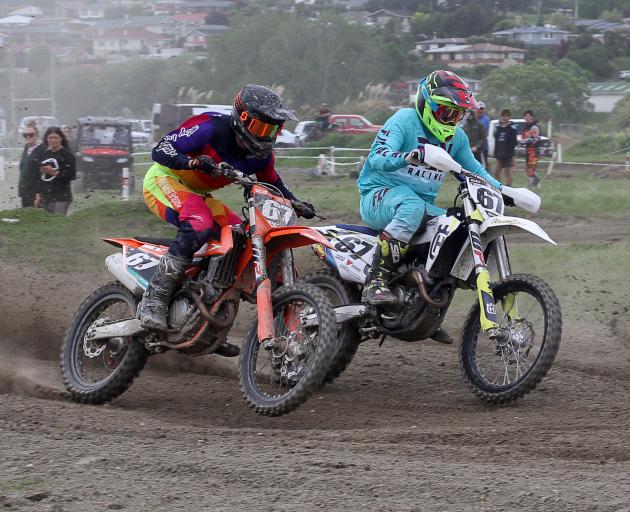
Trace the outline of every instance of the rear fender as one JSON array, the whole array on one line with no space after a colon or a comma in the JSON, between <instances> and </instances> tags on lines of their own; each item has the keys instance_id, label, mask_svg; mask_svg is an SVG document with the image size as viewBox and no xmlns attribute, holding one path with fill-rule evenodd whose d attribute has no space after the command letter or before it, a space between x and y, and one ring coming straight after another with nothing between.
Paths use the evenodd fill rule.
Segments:
<instances>
[{"instance_id":1,"label":"rear fender","mask_svg":"<svg viewBox=\"0 0 630 512\"><path fill-rule=\"evenodd\" d=\"M316 244L321 244L332 249L332 246L327 238L315 229L305 226L286 226L282 227L271 228L265 235L263 241L267 249L268 256L271 257L282 250Z\"/></svg>"}]
</instances>

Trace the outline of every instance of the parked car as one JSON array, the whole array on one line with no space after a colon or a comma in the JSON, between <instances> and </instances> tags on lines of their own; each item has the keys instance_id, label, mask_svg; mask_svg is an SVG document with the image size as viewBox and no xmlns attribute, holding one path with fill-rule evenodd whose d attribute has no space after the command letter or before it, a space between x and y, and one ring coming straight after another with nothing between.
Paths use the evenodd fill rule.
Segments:
<instances>
[{"instance_id":1,"label":"parked car","mask_svg":"<svg viewBox=\"0 0 630 512\"><path fill-rule=\"evenodd\" d=\"M77 146L77 156L76 160L77 174L75 185L78 191L83 192L90 189L120 189L124 168L129 169L129 194L133 193L134 188L133 169L133 146L131 124L131 120L123 118L93 117L91 116L78 119Z\"/></svg>"},{"instance_id":2,"label":"parked car","mask_svg":"<svg viewBox=\"0 0 630 512\"><path fill-rule=\"evenodd\" d=\"M297 135L286 128L283 128L280 133L279 133L275 143L275 147L297 147L302 145L301 141Z\"/></svg>"},{"instance_id":3,"label":"parked car","mask_svg":"<svg viewBox=\"0 0 630 512\"><path fill-rule=\"evenodd\" d=\"M131 129L132 141L134 146L144 146L148 145L151 141L151 129L149 125L149 132L146 131L144 122L141 120L131 120Z\"/></svg>"},{"instance_id":4,"label":"parked car","mask_svg":"<svg viewBox=\"0 0 630 512\"><path fill-rule=\"evenodd\" d=\"M330 116L330 123L336 126L336 130L340 133L357 134L379 132L383 125L376 125L372 123L364 117L360 115L346 114L334 114Z\"/></svg>"},{"instance_id":5,"label":"parked car","mask_svg":"<svg viewBox=\"0 0 630 512\"><path fill-rule=\"evenodd\" d=\"M541 156L551 157L556 150L556 143L554 139L541 135L538 145ZM521 137L521 133L525 124L525 119L512 119L511 121L515 126L517 130L517 137L516 156L525 156L525 143ZM490 123L487 140L488 142L488 154L493 157L494 154L494 132L497 124L501 120L491 120Z\"/></svg>"},{"instance_id":6,"label":"parked car","mask_svg":"<svg viewBox=\"0 0 630 512\"><path fill-rule=\"evenodd\" d=\"M313 131L315 127L315 121L302 121L298 123L294 131L295 136L297 137L301 146L310 138Z\"/></svg>"},{"instance_id":7,"label":"parked car","mask_svg":"<svg viewBox=\"0 0 630 512\"><path fill-rule=\"evenodd\" d=\"M618 72L618 78L623 80L630 79L630 70L622 70Z\"/></svg>"}]
</instances>

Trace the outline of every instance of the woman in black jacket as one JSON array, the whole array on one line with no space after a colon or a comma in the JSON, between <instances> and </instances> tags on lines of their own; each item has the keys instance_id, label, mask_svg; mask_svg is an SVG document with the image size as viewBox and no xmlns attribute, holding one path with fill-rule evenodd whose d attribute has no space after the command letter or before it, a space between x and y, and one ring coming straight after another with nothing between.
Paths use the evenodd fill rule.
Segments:
<instances>
[{"instance_id":1,"label":"woman in black jacket","mask_svg":"<svg viewBox=\"0 0 630 512\"><path fill-rule=\"evenodd\" d=\"M76 176L75 159L68 147L68 142L60 127L49 127L45 133L44 140L46 150L41 157L39 169L41 179L38 184L39 193L35 204L43 207L48 213L66 215L72 201L71 182Z\"/></svg>"}]
</instances>

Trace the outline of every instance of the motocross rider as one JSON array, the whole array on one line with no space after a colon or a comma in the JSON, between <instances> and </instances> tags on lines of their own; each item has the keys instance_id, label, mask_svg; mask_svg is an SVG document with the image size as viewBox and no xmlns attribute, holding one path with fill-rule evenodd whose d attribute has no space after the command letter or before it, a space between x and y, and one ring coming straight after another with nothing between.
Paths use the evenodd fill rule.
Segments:
<instances>
[{"instance_id":1,"label":"motocross rider","mask_svg":"<svg viewBox=\"0 0 630 512\"><path fill-rule=\"evenodd\" d=\"M240 224L242 219L220 201L209 193L230 184L227 178L212 174L213 164L226 162L247 175L255 174L258 180L274 185L287 198L297 201L276 171L273 145L286 120L297 120L285 102L273 91L263 86L250 84L241 89L235 97L231 115L208 112L189 118L178 128L168 133L152 151L153 164L144 178L144 199L150 210L157 216L178 228L177 233L166 254L161 259L139 306L138 315L143 327L164 331L168 329L167 317L170 298L191 262L194 253L210 240L219 240L222 226ZM304 202L295 204L296 214L306 218L313 218L313 206ZM225 343L216 350L217 354L231 357L240 354L237 346Z\"/></svg>"},{"instance_id":2,"label":"motocross rider","mask_svg":"<svg viewBox=\"0 0 630 512\"><path fill-rule=\"evenodd\" d=\"M397 304L397 298L388 286L393 270L407 251L410 239L425 230L428 219L445 213L444 209L435 206L434 202L445 178L444 172L423 165L424 145L434 145L442 147L464 168L481 176L494 186L500 188L502 184L492 177L474 157L463 129L458 125L469 109L477 109L478 105L467 84L453 72L437 70L420 80L415 99L415 108L403 108L390 117L375 138L368 157L358 179L361 217L368 226L381 231L363 292L362 301L378 306ZM431 337L437 341L452 344L452 338L441 328Z\"/></svg>"}]
</instances>

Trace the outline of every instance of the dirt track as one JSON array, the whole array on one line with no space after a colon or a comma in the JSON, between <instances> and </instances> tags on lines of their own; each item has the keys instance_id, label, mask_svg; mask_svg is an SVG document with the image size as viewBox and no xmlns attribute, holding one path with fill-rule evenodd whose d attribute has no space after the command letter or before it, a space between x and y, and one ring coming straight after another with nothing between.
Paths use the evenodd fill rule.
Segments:
<instances>
[{"instance_id":1,"label":"dirt track","mask_svg":"<svg viewBox=\"0 0 630 512\"><path fill-rule=\"evenodd\" d=\"M0 472L0 503L10 510L93 511L122 509L131 511L304 510L447 510L630 511L630 336L625 321L609 326L566 325L556 365L538 389L513 407L486 407L464 387L457 366L457 346L443 346L432 342L411 344L388 339L380 350L374 341L362 346L349 371L294 413L282 418L262 418L249 411L240 396L233 363L211 356L198 363L194 373L166 371L154 359L127 393L106 407L81 406L62 400L57 363L46 358L55 352L71 312L88 291L108 279L104 273L71 278L0 264L4 292L0 300L2 344L0 386ZM456 332L462 318L456 314L447 325ZM620 231L603 235L605 240L628 234ZM179 366L179 359L170 357L171 368Z\"/></svg>"}]
</instances>

